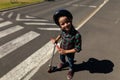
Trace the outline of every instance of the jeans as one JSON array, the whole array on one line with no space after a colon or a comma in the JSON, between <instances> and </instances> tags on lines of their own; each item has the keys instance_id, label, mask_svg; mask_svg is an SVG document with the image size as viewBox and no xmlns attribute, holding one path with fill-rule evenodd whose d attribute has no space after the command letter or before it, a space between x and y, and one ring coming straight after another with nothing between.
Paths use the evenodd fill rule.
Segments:
<instances>
[{"instance_id":1,"label":"jeans","mask_svg":"<svg viewBox=\"0 0 120 80\"><path fill-rule=\"evenodd\" d=\"M65 64L66 63L68 62L70 70L74 70L74 57L75 53L72 53L64 55L60 54L60 60L63 61L61 62ZM66 56L67 58L68 61L66 62Z\"/></svg>"}]
</instances>

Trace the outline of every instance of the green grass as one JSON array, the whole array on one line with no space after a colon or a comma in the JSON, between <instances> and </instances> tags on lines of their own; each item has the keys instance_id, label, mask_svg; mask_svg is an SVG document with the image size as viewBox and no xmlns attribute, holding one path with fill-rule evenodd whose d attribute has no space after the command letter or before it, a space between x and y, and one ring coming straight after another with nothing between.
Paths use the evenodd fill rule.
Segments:
<instances>
[{"instance_id":1,"label":"green grass","mask_svg":"<svg viewBox=\"0 0 120 80\"><path fill-rule=\"evenodd\" d=\"M1 10L14 7L23 6L29 4L40 2L45 1L43 0L28 0L30 1L26 0L23 0L15 2L12 2L11 4L10 0L9 1L1 2L0 5L0 10Z\"/></svg>"}]
</instances>

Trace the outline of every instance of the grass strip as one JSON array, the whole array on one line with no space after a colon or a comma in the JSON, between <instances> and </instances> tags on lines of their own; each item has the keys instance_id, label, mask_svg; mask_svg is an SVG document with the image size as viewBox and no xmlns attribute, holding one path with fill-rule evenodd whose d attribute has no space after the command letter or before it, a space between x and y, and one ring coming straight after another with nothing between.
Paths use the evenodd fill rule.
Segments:
<instances>
[{"instance_id":1,"label":"grass strip","mask_svg":"<svg viewBox=\"0 0 120 80\"><path fill-rule=\"evenodd\" d=\"M23 6L35 3L43 2L45 0L22 0L16 1L12 2L14 1L11 2L10 0L8 1L2 1L0 4L0 10L11 8L16 7Z\"/></svg>"}]
</instances>

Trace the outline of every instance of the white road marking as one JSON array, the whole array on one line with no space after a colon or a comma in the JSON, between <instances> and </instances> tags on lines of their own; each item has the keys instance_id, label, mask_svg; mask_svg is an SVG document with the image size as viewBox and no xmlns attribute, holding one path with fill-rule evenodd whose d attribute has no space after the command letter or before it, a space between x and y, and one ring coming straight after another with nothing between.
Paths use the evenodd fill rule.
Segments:
<instances>
[{"instance_id":1,"label":"white road marking","mask_svg":"<svg viewBox=\"0 0 120 80\"><path fill-rule=\"evenodd\" d=\"M0 58L4 57L5 56L13 51L27 43L40 35L41 34L39 34L35 32L31 31L27 33L11 41L10 41L7 43L1 46L0 47Z\"/></svg>"},{"instance_id":2,"label":"white road marking","mask_svg":"<svg viewBox=\"0 0 120 80\"><path fill-rule=\"evenodd\" d=\"M91 5L87 6L89 5L82 5L74 4L71 6L77 7L81 6L79 7L85 7L96 8L98 6Z\"/></svg>"},{"instance_id":3,"label":"white road marking","mask_svg":"<svg viewBox=\"0 0 120 80\"><path fill-rule=\"evenodd\" d=\"M8 18L11 18L13 14L13 12L11 12L8 16Z\"/></svg>"},{"instance_id":4,"label":"white road marking","mask_svg":"<svg viewBox=\"0 0 120 80\"><path fill-rule=\"evenodd\" d=\"M47 21L49 20L41 19L21 19L20 16L22 15L18 14L17 15L16 20L19 21Z\"/></svg>"},{"instance_id":5,"label":"white road marking","mask_svg":"<svg viewBox=\"0 0 120 80\"><path fill-rule=\"evenodd\" d=\"M39 28L37 29L44 30L50 30L53 31L51 30L59 31L61 29L59 28Z\"/></svg>"},{"instance_id":6,"label":"white road marking","mask_svg":"<svg viewBox=\"0 0 120 80\"><path fill-rule=\"evenodd\" d=\"M92 8L96 8L98 6L91 5L88 7Z\"/></svg>"},{"instance_id":7,"label":"white road marking","mask_svg":"<svg viewBox=\"0 0 120 80\"><path fill-rule=\"evenodd\" d=\"M30 25L57 25L54 23L41 23L43 22L39 23L31 23L27 22L23 24Z\"/></svg>"},{"instance_id":8,"label":"white road marking","mask_svg":"<svg viewBox=\"0 0 120 80\"><path fill-rule=\"evenodd\" d=\"M86 5L79 5L82 7L86 7Z\"/></svg>"},{"instance_id":9,"label":"white road marking","mask_svg":"<svg viewBox=\"0 0 120 80\"><path fill-rule=\"evenodd\" d=\"M7 30L0 31L0 38L4 37L8 35L17 31L23 29L23 27L18 25L17 26L6 29Z\"/></svg>"},{"instance_id":10,"label":"white road marking","mask_svg":"<svg viewBox=\"0 0 120 80\"><path fill-rule=\"evenodd\" d=\"M79 29L81 27L91 18L104 6L109 0L104 0L104 2L99 6L89 15L82 21L81 20L80 25L76 28Z\"/></svg>"},{"instance_id":11,"label":"white road marking","mask_svg":"<svg viewBox=\"0 0 120 80\"><path fill-rule=\"evenodd\" d=\"M26 18L36 18L31 16L30 16L26 15Z\"/></svg>"},{"instance_id":12,"label":"white road marking","mask_svg":"<svg viewBox=\"0 0 120 80\"><path fill-rule=\"evenodd\" d=\"M0 27L3 27L11 24L13 23L9 21L5 21L5 22L0 23Z\"/></svg>"}]
</instances>

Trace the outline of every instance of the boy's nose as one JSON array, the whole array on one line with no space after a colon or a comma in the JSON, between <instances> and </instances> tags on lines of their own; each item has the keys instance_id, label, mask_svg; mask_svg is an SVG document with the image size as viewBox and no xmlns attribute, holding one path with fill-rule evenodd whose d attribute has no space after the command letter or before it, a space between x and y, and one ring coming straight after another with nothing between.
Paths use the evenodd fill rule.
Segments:
<instances>
[{"instance_id":1,"label":"boy's nose","mask_svg":"<svg viewBox=\"0 0 120 80\"><path fill-rule=\"evenodd\" d=\"M69 26L67 25L69 24L65 23L64 27Z\"/></svg>"}]
</instances>

